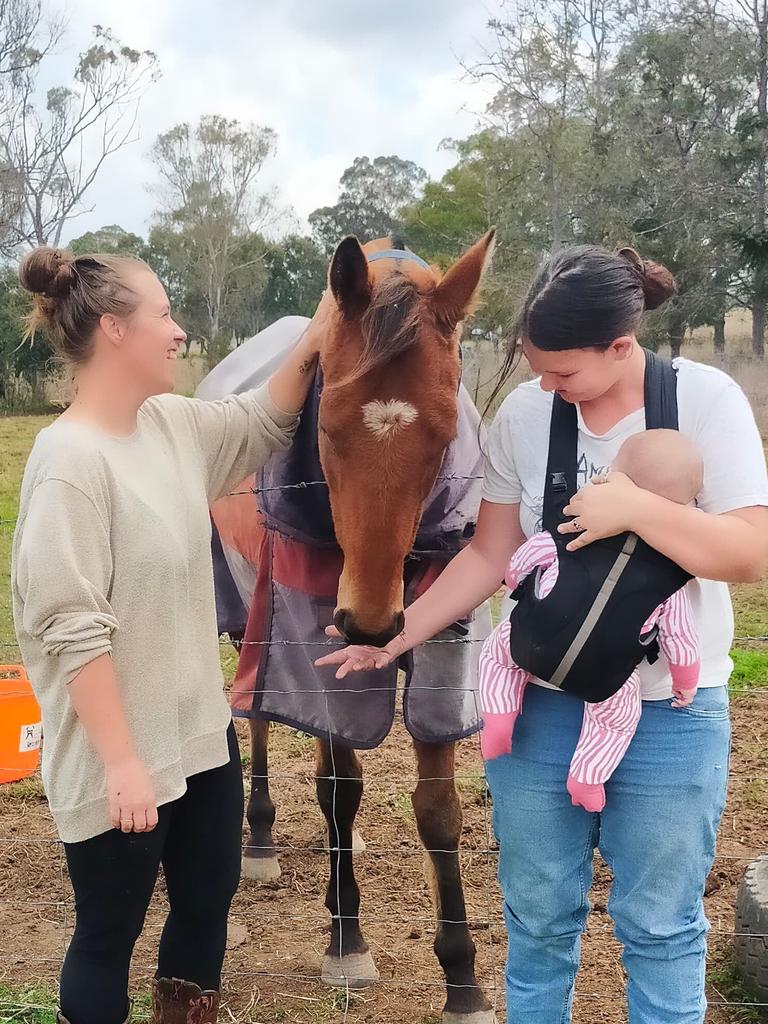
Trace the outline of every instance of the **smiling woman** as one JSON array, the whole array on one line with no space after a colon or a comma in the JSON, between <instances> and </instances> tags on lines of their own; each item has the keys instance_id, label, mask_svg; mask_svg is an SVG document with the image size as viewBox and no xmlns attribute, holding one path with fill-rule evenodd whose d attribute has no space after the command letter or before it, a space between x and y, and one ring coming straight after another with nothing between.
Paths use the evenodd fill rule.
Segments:
<instances>
[{"instance_id":1,"label":"smiling woman","mask_svg":"<svg viewBox=\"0 0 768 1024\"><path fill-rule=\"evenodd\" d=\"M45 737L42 769L46 792L66 854L78 910L75 931L61 975L61 1020L77 1024L122 1024L128 1015L127 970L162 860L171 895L171 910L161 941L153 993L153 1022L190 1017L204 1024L215 1022L229 906L239 878L243 792L240 760L221 673L211 564L209 504L289 445L312 379L325 306L267 386L218 403L172 397L176 354L185 334L172 318L166 291L147 265L131 258L102 255L75 258L65 251L42 248L32 251L21 264L21 284L34 295L28 331L42 330L73 376L75 397L69 408L37 437L24 473L12 557L13 610L18 643L41 707Z\"/></svg>"}]
</instances>

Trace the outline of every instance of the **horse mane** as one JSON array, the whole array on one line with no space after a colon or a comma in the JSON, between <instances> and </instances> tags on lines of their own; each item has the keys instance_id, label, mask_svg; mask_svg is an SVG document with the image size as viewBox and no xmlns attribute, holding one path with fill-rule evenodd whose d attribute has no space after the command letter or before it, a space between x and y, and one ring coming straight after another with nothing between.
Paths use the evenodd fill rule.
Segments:
<instances>
[{"instance_id":1,"label":"horse mane","mask_svg":"<svg viewBox=\"0 0 768 1024\"><path fill-rule=\"evenodd\" d=\"M412 280L403 274L396 272L382 281L375 290L370 303L361 320L361 328L363 336L363 351L358 365L353 372L353 378L356 379L392 361L415 344L420 326L419 292Z\"/></svg>"},{"instance_id":2,"label":"horse mane","mask_svg":"<svg viewBox=\"0 0 768 1024\"><path fill-rule=\"evenodd\" d=\"M361 319L360 324L363 341L363 350L357 364L345 378L327 386L333 388L353 384L366 375L388 364L415 345L421 325L419 302L421 295L413 281L401 271L395 271L376 286L370 302ZM390 237L392 249L405 250L407 246L401 236L393 233Z\"/></svg>"}]
</instances>

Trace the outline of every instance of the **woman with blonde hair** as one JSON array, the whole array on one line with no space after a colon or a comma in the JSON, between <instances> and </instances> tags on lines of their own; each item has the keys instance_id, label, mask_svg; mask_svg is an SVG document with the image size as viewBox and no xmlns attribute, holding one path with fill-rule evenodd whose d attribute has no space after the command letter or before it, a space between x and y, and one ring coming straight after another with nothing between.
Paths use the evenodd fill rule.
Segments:
<instances>
[{"instance_id":1,"label":"woman with blonde hair","mask_svg":"<svg viewBox=\"0 0 768 1024\"><path fill-rule=\"evenodd\" d=\"M75 898L76 924L62 970L59 1020L71 1024L121 1024L129 1017L128 967L162 863L170 908L160 943L152 997L154 1024L216 1022L229 908L239 881L243 794L240 758L220 667L211 558L209 506L290 443L313 373L325 309L324 303L297 346L264 388L210 404L172 395L178 349L187 337L172 317L167 294L152 270L140 260L114 255L75 256L60 250L37 248L22 260L20 282L34 297L29 331L43 330L55 352L72 371L75 397L64 413L38 435L24 472L12 564L13 609L19 645L42 709L44 738L42 774L53 817L64 846Z\"/></svg>"}]
</instances>

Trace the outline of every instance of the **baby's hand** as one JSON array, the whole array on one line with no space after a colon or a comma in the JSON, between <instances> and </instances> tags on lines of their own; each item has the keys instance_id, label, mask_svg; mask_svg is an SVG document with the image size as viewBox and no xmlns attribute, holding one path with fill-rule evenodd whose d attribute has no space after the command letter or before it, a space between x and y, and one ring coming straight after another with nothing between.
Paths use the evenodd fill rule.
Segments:
<instances>
[{"instance_id":1,"label":"baby's hand","mask_svg":"<svg viewBox=\"0 0 768 1024\"><path fill-rule=\"evenodd\" d=\"M488 761L507 754L511 753L512 736L516 717L515 713L483 713L483 727L480 735L481 751L484 760Z\"/></svg>"},{"instance_id":2,"label":"baby's hand","mask_svg":"<svg viewBox=\"0 0 768 1024\"><path fill-rule=\"evenodd\" d=\"M680 708L689 706L692 702L697 691L697 687L691 688L673 687L674 698L672 704L673 708Z\"/></svg>"}]
</instances>

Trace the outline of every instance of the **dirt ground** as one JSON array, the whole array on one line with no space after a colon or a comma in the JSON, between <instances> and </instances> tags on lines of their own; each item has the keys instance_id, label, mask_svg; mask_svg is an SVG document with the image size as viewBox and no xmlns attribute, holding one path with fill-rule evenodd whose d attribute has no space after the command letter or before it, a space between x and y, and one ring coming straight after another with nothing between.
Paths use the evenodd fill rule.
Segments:
<instances>
[{"instance_id":1,"label":"dirt ground","mask_svg":"<svg viewBox=\"0 0 768 1024\"><path fill-rule=\"evenodd\" d=\"M277 884L259 888L243 883L235 902L225 980L226 1004L223 1019L263 1023L344 1021L386 1024L435 1024L444 999L441 975L432 951L431 904L422 869L422 858L408 796L413 784L414 767L405 732L400 724L380 750L364 754L366 793L358 824L369 848L355 860L363 897L363 923L383 980L360 994L331 993L316 980L326 940L327 916L323 904L328 858L307 849L321 844L322 828L313 793L311 741L282 727L273 731L271 754L274 794L279 808L275 839L282 848L283 876ZM37 780L0 788L0 986L33 982L53 988L73 916L63 861ZM729 803L722 827L717 861L708 884L707 911L712 924L710 975L717 980L708 987L712 1003L727 998L728 954L736 889L746 863L763 851L768 820L768 782L763 776L768 746L768 691L734 699L735 740ZM489 815L476 742L462 745L458 769L465 816L462 858L469 915L478 949L479 978L503 1015L504 932L500 916ZM594 906L584 947L574 1018L580 1024L617 1024L626 1020L619 953L606 911L610 879L605 866L599 863L592 897ZM145 992L163 917L164 898L161 884L134 959L133 986L138 993ZM725 1024L758 1019L753 1009L712 1006L706 1019L712 1024Z\"/></svg>"}]
</instances>

